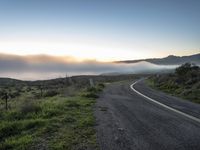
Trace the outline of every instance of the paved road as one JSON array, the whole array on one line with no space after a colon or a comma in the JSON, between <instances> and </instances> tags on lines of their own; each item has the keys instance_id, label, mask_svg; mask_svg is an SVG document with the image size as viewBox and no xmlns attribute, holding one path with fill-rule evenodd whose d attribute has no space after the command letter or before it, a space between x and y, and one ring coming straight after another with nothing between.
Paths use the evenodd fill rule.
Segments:
<instances>
[{"instance_id":1,"label":"paved road","mask_svg":"<svg viewBox=\"0 0 200 150\"><path fill-rule=\"evenodd\" d=\"M150 101L133 91L130 87L131 82L126 82L124 83L115 83L107 86L107 87L101 95L97 102L96 106L96 110L95 114L97 119L97 129L98 141L100 145L102 150L176 150L200 150L200 123L185 116L170 110ZM144 84L144 82L140 82L133 87L138 91L168 106L188 114L197 118L200 118L200 105L191 103L165 94L164 93L153 90Z\"/></svg>"}]
</instances>

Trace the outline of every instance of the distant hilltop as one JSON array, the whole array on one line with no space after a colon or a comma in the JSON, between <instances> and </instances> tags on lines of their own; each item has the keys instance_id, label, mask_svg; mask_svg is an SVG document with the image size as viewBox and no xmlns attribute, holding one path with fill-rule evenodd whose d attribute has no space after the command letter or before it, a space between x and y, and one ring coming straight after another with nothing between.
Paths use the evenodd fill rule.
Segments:
<instances>
[{"instance_id":1,"label":"distant hilltop","mask_svg":"<svg viewBox=\"0 0 200 150\"><path fill-rule=\"evenodd\" d=\"M117 61L117 63L135 63L139 62L144 61L155 64L160 65L179 65L183 64L187 62L191 63L195 63L196 65L200 65L200 53L198 54L188 56L184 56L180 57L180 56L169 55L168 57L162 58L157 58L147 59L133 60Z\"/></svg>"}]
</instances>

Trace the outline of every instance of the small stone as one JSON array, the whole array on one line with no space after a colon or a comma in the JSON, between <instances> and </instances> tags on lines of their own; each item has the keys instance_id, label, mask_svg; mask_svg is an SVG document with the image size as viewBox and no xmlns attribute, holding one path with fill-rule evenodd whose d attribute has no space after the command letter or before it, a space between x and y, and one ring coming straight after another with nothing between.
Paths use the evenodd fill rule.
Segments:
<instances>
[{"instance_id":1,"label":"small stone","mask_svg":"<svg viewBox=\"0 0 200 150\"><path fill-rule=\"evenodd\" d=\"M124 129L122 128L118 128L119 131L124 131Z\"/></svg>"},{"instance_id":2,"label":"small stone","mask_svg":"<svg viewBox=\"0 0 200 150\"><path fill-rule=\"evenodd\" d=\"M114 139L116 141L118 141L119 139L116 135Z\"/></svg>"}]
</instances>

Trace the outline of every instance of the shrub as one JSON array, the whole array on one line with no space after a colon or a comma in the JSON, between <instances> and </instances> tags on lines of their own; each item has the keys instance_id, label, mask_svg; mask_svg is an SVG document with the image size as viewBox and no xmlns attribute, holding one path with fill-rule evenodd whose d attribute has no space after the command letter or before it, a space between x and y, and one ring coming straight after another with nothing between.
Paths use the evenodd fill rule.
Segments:
<instances>
[{"instance_id":1,"label":"shrub","mask_svg":"<svg viewBox=\"0 0 200 150\"><path fill-rule=\"evenodd\" d=\"M97 94L99 90L95 87L90 87L86 89L82 95L83 97L92 98L98 98L98 95Z\"/></svg>"},{"instance_id":2,"label":"shrub","mask_svg":"<svg viewBox=\"0 0 200 150\"><path fill-rule=\"evenodd\" d=\"M37 104L36 103L36 102L29 101L25 101L21 106L20 111L25 114L30 113L37 113L41 111L41 107Z\"/></svg>"},{"instance_id":3,"label":"shrub","mask_svg":"<svg viewBox=\"0 0 200 150\"><path fill-rule=\"evenodd\" d=\"M99 97L96 92L86 92L82 94L83 97L92 98L98 98Z\"/></svg>"},{"instance_id":4,"label":"shrub","mask_svg":"<svg viewBox=\"0 0 200 150\"><path fill-rule=\"evenodd\" d=\"M191 70L191 64L190 63L186 63L184 64L180 67L176 68L175 73L179 76L183 76L187 74L187 72Z\"/></svg>"},{"instance_id":5,"label":"shrub","mask_svg":"<svg viewBox=\"0 0 200 150\"><path fill-rule=\"evenodd\" d=\"M0 149L3 149L1 150L6 149L4 150L10 149L23 150L28 149L28 147L33 141L32 136L28 135L23 135L25 136L16 137L18 136L14 137L11 137L5 140L5 141L3 145L0 145Z\"/></svg>"},{"instance_id":6,"label":"shrub","mask_svg":"<svg viewBox=\"0 0 200 150\"><path fill-rule=\"evenodd\" d=\"M98 86L101 90L102 89L106 86L102 83L99 83Z\"/></svg>"},{"instance_id":7,"label":"shrub","mask_svg":"<svg viewBox=\"0 0 200 150\"><path fill-rule=\"evenodd\" d=\"M22 129L22 125L21 127L20 123L16 122L11 122L13 123L9 122L2 122L0 128L0 140L1 140L9 136L15 135L20 133Z\"/></svg>"},{"instance_id":8,"label":"shrub","mask_svg":"<svg viewBox=\"0 0 200 150\"><path fill-rule=\"evenodd\" d=\"M199 103L200 101L200 88L199 90L200 84L200 67L198 66L193 65L195 64L186 63L181 66L177 68L176 67L175 73L171 74L163 74L158 76L154 76L149 79L155 84L151 84L157 88L169 93L173 94L171 95L176 95L183 98L187 99L191 101Z\"/></svg>"},{"instance_id":9,"label":"shrub","mask_svg":"<svg viewBox=\"0 0 200 150\"><path fill-rule=\"evenodd\" d=\"M43 118L51 118L57 116L58 116L63 113L62 110L58 109L59 108L55 108L51 107L53 108L45 108L43 111Z\"/></svg>"},{"instance_id":10,"label":"shrub","mask_svg":"<svg viewBox=\"0 0 200 150\"><path fill-rule=\"evenodd\" d=\"M79 105L81 104L79 104L75 101L71 100L69 101L68 101L66 105L69 107L76 107L76 108L81 106Z\"/></svg>"},{"instance_id":11,"label":"shrub","mask_svg":"<svg viewBox=\"0 0 200 150\"><path fill-rule=\"evenodd\" d=\"M99 93L100 92L104 89L105 85L103 83L99 83L96 87L96 89Z\"/></svg>"},{"instance_id":12,"label":"shrub","mask_svg":"<svg viewBox=\"0 0 200 150\"><path fill-rule=\"evenodd\" d=\"M45 120L41 119L34 119L36 120L32 119L31 120L27 120L23 122L24 126L24 129L28 130L31 129L40 127L45 125L46 121L45 123Z\"/></svg>"},{"instance_id":13,"label":"shrub","mask_svg":"<svg viewBox=\"0 0 200 150\"><path fill-rule=\"evenodd\" d=\"M45 92L43 96L46 97L51 97L55 96L59 94L57 91L53 90L47 90L49 91Z\"/></svg>"},{"instance_id":14,"label":"shrub","mask_svg":"<svg viewBox=\"0 0 200 150\"><path fill-rule=\"evenodd\" d=\"M87 92L98 92L97 88L93 87L89 87L88 89L87 87Z\"/></svg>"}]
</instances>

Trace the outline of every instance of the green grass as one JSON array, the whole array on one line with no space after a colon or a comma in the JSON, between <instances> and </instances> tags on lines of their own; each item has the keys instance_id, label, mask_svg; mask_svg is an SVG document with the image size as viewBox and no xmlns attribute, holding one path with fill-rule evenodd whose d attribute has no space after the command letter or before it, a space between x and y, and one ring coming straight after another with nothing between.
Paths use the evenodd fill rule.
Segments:
<instances>
[{"instance_id":1,"label":"green grass","mask_svg":"<svg viewBox=\"0 0 200 150\"><path fill-rule=\"evenodd\" d=\"M85 87L69 86L63 87L58 85L58 87L54 87L51 89L44 89L42 94L38 88L34 86L25 86L20 89L21 91L19 95L13 98L8 100L8 110L5 110L5 101L0 99L0 150L28 150L42 149L57 150L83 150L90 149L94 150L98 149L97 141L96 141L95 118L93 112L93 108L96 101L95 99L98 98L99 93L104 89L104 84L100 83L93 87L83 86ZM13 93L17 88L10 88L10 92Z\"/></svg>"},{"instance_id":2,"label":"green grass","mask_svg":"<svg viewBox=\"0 0 200 150\"><path fill-rule=\"evenodd\" d=\"M93 115L93 106L95 103L95 99L81 96L78 96L83 94L77 94L77 96L67 97L58 96L39 99L40 100L30 100L18 105L16 108L8 111L1 111L0 118L1 119L0 126L0 149L14 149L18 150L29 149L36 149L42 146L49 149L56 149L60 150L64 149L68 150L89 149L97 149L96 138L96 133L94 127L95 123L95 119Z\"/></svg>"},{"instance_id":3,"label":"green grass","mask_svg":"<svg viewBox=\"0 0 200 150\"><path fill-rule=\"evenodd\" d=\"M99 97L98 93L102 91L104 89L105 85L101 83L96 86L94 87L89 87L85 90L84 91L82 94L83 97L92 98L98 98Z\"/></svg>"},{"instance_id":4,"label":"green grass","mask_svg":"<svg viewBox=\"0 0 200 150\"><path fill-rule=\"evenodd\" d=\"M20 150L24 150L28 148L27 145L28 145L33 141L33 137L30 135L22 135L18 136L14 136L6 139L4 143L3 145L2 143L1 149L13 149Z\"/></svg>"}]
</instances>

